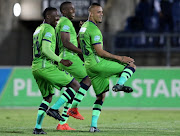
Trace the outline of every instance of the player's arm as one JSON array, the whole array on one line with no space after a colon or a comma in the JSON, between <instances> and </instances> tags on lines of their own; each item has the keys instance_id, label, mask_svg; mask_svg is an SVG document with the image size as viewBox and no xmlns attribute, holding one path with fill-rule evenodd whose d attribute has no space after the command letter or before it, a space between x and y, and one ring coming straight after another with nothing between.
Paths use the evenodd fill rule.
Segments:
<instances>
[{"instance_id":1,"label":"player's arm","mask_svg":"<svg viewBox=\"0 0 180 136\"><path fill-rule=\"evenodd\" d=\"M121 62L126 63L130 63L134 62L134 59L131 58L126 56L120 56L112 54L102 49L102 45L100 44L95 44L94 46L93 44L95 51L96 49L96 53L101 57L110 58L111 59L115 59Z\"/></svg>"},{"instance_id":2,"label":"player's arm","mask_svg":"<svg viewBox=\"0 0 180 136\"><path fill-rule=\"evenodd\" d=\"M82 53L81 49L80 49L73 45L70 41L70 33L66 32L61 32L61 38L63 45L63 46L72 51L77 53L82 54Z\"/></svg>"},{"instance_id":3,"label":"player's arm","mask_svg":"<svg viewBox=\"0 0 180 136\"><path fill-rule=\"evenodd\" d=\"M51 45L52 44L48 41L43 40L42 43L42 53L44 54L49 58L53 60L61 63L66 66L71 66L72 64L72 62L68 60L64 60L58 56L50 49Z\"/></svg>"}]
</instances>

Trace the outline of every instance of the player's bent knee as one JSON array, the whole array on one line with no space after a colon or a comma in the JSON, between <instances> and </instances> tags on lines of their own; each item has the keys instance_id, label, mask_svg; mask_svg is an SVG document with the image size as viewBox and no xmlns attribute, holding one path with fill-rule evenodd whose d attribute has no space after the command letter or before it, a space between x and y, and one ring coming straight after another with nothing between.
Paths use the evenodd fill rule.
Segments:
<instances>
[{"instance_id":1,"label":"player's bent knee","mask_svg":"<svg viewBox=\"0 0 180 136\"><path fill-rule=\"evenodd\" d=\"M128 67L131 67L135 69L136 71L136 65L134 63L130 63Z\"/></svg>"},{"instance_id":2,"label":"player's bent knee","mask_svg":"<svg viewBox=\"0 0 180 136\"><path fill-rule=\"evenodd\" d=\"M44 100L50 103L51 103L52 99L52 95L48 95L50 96L44 97Z\"/></svg>"},{"instance_id":3,"label":"player's bent knee","mask_svg":"<svg viewBox=\"0 0 180 136\"><path fill-rule=\"evenodd\" d=\"M73 82L71 82L70 86L74 91L78 92L78 91L80 87L80 85L78 81L77 80L73 80Z\"/></svg>"},{"instance_id":4,"label":"player's bent knee","mask_svg":"<svg viewBox=\"0 0 180 136\"><path fill-rule=\"evenodd\" d=\"M91 86L91 81L89 77L88 76L85 78L84 79L82 82L88 86Z\"/></svg>"},{"instance_id":5,"label":"player's bent knee","mask_svg":"<svg viewBox=\"0 0 180 136\"><path fill-rule=\"evenodd\" d=\"M96 100L100 100L104 102L106 94L106 92L103 93L97 96Z\"/></svg>"}]
</instances>

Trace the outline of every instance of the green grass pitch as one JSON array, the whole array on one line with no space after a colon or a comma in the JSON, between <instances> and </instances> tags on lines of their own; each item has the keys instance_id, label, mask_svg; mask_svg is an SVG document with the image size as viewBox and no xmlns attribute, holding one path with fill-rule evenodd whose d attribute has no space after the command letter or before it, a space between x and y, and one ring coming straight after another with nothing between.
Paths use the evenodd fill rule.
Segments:
<instances>
[{"instance_id":1,"label":"green grass pitch","mask_svg":"<svg viewBox=\"0 0 180 136\"><path fill-rule=\"evenodd\" d=\"M76 131L56 131L56 126L59 122L50 117L46 116L43 123L43 128L45 132L47 132L48 136L180 136L180 110L111 110L103 109L98 122L98 128L102 131L98 133L92 133L88 132L90 127L91 117L92 110L87 110L79 109L80 113L86 118L82 122L81 120L77 120L71 117L69 118L68 123L70 126L76 129ZM0 109L0 136L28 136L32 135L32 131L35 125L37 110L33 109Z\"/></svg>"}]
</instances>

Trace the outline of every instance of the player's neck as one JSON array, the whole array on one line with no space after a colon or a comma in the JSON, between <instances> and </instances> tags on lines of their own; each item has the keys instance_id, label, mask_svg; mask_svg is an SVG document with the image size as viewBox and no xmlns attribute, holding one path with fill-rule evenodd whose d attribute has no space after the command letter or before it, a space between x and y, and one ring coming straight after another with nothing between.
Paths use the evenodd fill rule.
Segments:
<instances>
[{"instance_id":1,"label":"player's neck","mask_svg":"<svg viewBox=\"0 0 180 136\"><path fill-rule=\"evenodd\" d=\"M52 25L51 25L49 21L45 20L44 19L43 24L48 24L52 26L54 28L56 28Z\"/></svg>"},{"instance_id":2,"label":"player's neck","mask_svg":"<svg viewBox=\"0 0 180 136\"><path fill-rule=\"evenodd\" d=\"M65 15L62 15L65 17L69 19L69 20L73 20L69 18Z\"/></svg>"},{"instance_id":3,"label":"player's neck","mask_svg":"<svg viewBox=\"0 0 180 136\"><path fill-rule=\"evenodd\" d=\"M93 19L89 18L88 19L88 20L96 25L97 25L97 21L96 23Z\"/></svg>"}]
</instances>

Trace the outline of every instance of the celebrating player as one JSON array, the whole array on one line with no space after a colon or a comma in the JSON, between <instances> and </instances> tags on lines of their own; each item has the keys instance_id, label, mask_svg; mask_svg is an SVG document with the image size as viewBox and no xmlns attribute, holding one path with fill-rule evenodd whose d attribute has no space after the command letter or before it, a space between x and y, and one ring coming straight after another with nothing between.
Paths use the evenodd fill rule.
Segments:
<instances>
[{"instance_id":1,"label":"celebrating player","mask_svg":"<svg viewBox=\"0 0 180 136\"><path fill-rule=\"evenodd\" d=\"M104 50L103 49L103 40L101 32L97 26L97 24L102 22L103 12L102 7L97 3L93 3L89 8L89 17L88 19L82 26L79 33L81 47L85 61L85 66L87 73L91 80L97 98L93 106L92 118L90 132L97 132L101 131L97 128L97 122L101 112L102 105L104 101L105 97L105 93L109 90L109 78L113 75L121 75L119 79L119 80L115 86L113 86L113 91L117 92L118 91L123 91L127 93L132 92L132 88L128 87L129 86L124 86L124 84L132 75L135 71L136 66L134 64L134 59L131 58L126 56L120 56L114 55Z\"/></svg>"},{"instance_id":2,"label":"celebrating player","mask_svg":"<svg viewBox=\"0 0 180 136\"><path fill-rule=\"evenodd\" d=\"M78 48L77 35L75 30L71 21L75 16L75 9L72 3L65 1L67 2L63 2L60 6L60 10L63 16L60 19L56 27L56 36L59 49L60 58L64 59L65 60L69 60L73 62L72 66L67 67L63 65L60 62L59 66L61 70L62 69L70 73L76 80L80 82L80 86L81 86L74 99L72 105L70 103L66 103L63 110L62 117L66 120L64 121L60 121L56 129L59 130L74 130L73 128L69 127L70 126L66 123L67 121L69 116L68 115L72 116L77 119L83 120L84 118L78 111L77 107L84 97L91 84L91 82L87 74L83 63L77 54L79 53L82 54L82 50Z\"/></svg>"},{"instance_id":3,"label":"celebrating player","mask_svg":"<svg viewBox=\"0 0 180 136\"><path fill-rule=\"evenodd\" d=\"M58 69L56 65L52 64L56 61L59 62L63 65L68 67L72 65L72 61L62 59L54 53L55 51L56 40L55 33L55 26L56 26L59 19L59 16L56 8L54 8L50 7L45 9L43 13L44 19L44 23L39 26L35 31L33 35L33 56L32 69L32 73L41 92L43 99L42 103L40 104L37 116L36 125L33 131L33 134L45 134L47 133L43 131L41 126L48 107L52 100L52 96L54 93L54 87L58 88L59 89L64 86L68 87L67 88L67 89L58 100L59 104L57 105L53 105L55 108L50 109L50 113L52 113L56 119L61 120L65 120L59 115L59 111L55 109L58 107L58 108L62 105L66 102L67 102L71 103L74 97L76 92L78 91L80 86L78 82L75 80L73 78L70 74L66 73L65 72Z\"/></svg>"}]
</instances>

